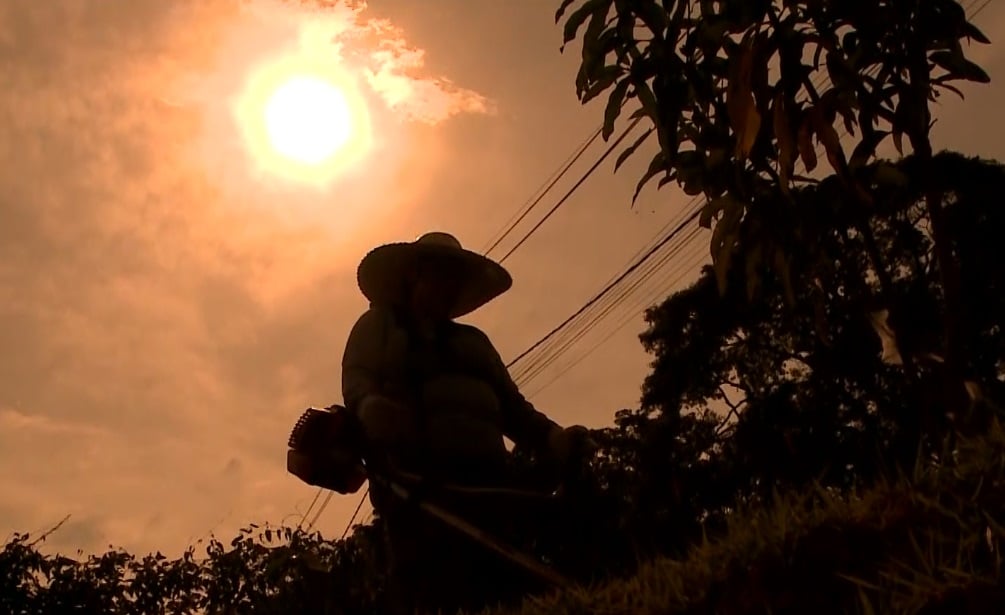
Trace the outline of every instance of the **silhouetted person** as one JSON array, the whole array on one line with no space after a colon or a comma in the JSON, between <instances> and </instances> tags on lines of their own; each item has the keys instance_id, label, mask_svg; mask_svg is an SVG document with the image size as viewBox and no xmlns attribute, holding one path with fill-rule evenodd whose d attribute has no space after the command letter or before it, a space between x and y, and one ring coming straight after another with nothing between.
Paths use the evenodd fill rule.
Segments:
<instances>
[{"instance_id":1,"label":"silhouetted person","mask_svg":"<svg viewBox=\"0 0 1005 615\"><path fill-rule=\"evenodd\" d=\"M508 290L513 282L503 266L463 248L453 236L434 231L413 242L384 245L367 254L358 268L358 284L371 305L352 328L343 359L343 395L345 406L358 415L369 444L393 467L446 483L473 486L490 486L506 484L507 453L503 436L560 464L565 463L586 430L581 427L564 429L537 410L523 397L489 338L479 329L452 320L476 309ZM504 598L506 584L521 571L406 503L371 482L371 502L386 528L395 611L477 608L487 601ZM501 521L474 503L459 512L480 526L495 527Z\"/></svg>"}]
</instances>

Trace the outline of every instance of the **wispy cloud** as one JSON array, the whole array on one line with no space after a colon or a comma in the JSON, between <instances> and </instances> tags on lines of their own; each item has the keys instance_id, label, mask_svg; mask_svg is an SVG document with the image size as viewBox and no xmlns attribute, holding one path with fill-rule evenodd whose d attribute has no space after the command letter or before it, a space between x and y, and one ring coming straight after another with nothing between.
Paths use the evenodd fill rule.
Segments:
<instances>
[{"instance_id":1,"label":"wispy cloud","mask_svg":"<svg viewBox=\"0 0 1005 615\"><path fill-rule=\"evenodd\" d=\"M494 109L489 100L476 92L458 86L446 78L421 75L425 70L425 51L409 45L402 30L386 19L369 19L361 22L360 31L348 33L352 39L359 40L367 51L357 55L365 58L365 73L368 83L384 100L389 107L426 122L436 123L459 113L493 114Z\"/></svg>"},{"instance_id":2,"label":"wispy cloud","mask_svg":"<svg viewBox=\"0 0 1005 615\"><path fill-rule=\"evenodd\" d=\"M0 101L0 319L0 531L37 531L71 513L71 520L47 541L49 548L100 550L111 544L175 554L211 528L224 534L249 521L280 520L314 492L284 472L285 439L293 421L305 405L335 402L343 337L364 303L355 286L355 261L378 232L388 234L386 212L420 194L425 152L393 152L366 177L345 180L337 195L265 188L249 180L241 151L213 126L226 127L225 95L241 82L250 59L312 44L327 59L363 49L361 33L382 32L388 46L373 48L358 67L389 107L421 122L439 122L457 113L482 112L488 106L478 95L426 74L421 51L405 44L402 30L368 19L365 4L334 5L304 19L304 7L233 0L181 3L6 0L0 3L0 65L7 87ZM192 93L183 86L217 77L219 89ZM196 142L209 142L209 157L194 156ZM352 508L339 517L339 504L328 522L342 524ZM246 37L234 49L224 49L233 36ZM392 96L391 82L410 88ZM285 15L276 25L261 15Z\"/></svg>"},{"instance_id":3,"label":"wispy cloud","mask_svg":"<svg viewBox=\"0 0 1005 615\"><path fill-rule=\"evenodd\" d=\"M352 71L358 72L389 109L409 119L434 124L461 113L490 114L495 111L491 101L478 92L459 86L446 77L434 74L426 64L425 51L408 40L405 30L386 18L371 16L366 2L304 1L297 5L312 7L317 11L316 18L301 24L301 44L313 53L331 52Z\"/></svg>"}]
</instances>

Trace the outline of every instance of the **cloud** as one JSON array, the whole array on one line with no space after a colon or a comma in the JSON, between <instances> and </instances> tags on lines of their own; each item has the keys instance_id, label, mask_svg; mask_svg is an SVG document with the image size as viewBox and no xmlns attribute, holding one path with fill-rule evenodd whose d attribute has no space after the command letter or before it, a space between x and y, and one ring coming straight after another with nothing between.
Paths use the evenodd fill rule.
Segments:
<instances>
[{"instance_id":1,"label":"cloud","mask_svg":"<svg viewBox=\"0 0 1005 615\"><path fill-rule=\"evenodd\" d=\"M404 218L401 205L420 197L434 148L395 148L366 176L344 180L335 194L257 184L228 119L224 97L239 86L246 68L269 49L300 45L298 25L317 23L329 57L363 44L345 30L342 44L330 36L336 17L359 31L373 31L360 3L328 19L306 19L298 7L283 7L288 22L272 24L237 0L177 3L6 0L0 4L0 65L7 88L0 106L0 282L0 465L7 470L0 477L0 532L35 531L70 514L72 519L46 542L47 548L66 552L102 550L112 543L137 551L176 553L212 528L222 536L251 521L278 521L313 496L313 491L284 472L287 430L305 406L337 401L341 347L351 322L365 305L355 286L356 259L379 236L398 231L388 224L390 212ZM374 74L404 80L414 89L391 106L421 122L440 121L456 113L479 111L477 95L422 74L421 52L404 45L400 30L393 30L397 52L371 57ZM334 525L344 523L356 502L333 503L326 520ZM374 182L396 189L373 191ZM206 90L185 90L202 82Z\"/></svg>"},{"instance_id":2,"label":"cloud","mask_svg":"<svg viewBox=\"0 0 1005 615\"><path fill-rule=\"evenodd\" d=\"M330 54L334 60L354 74L359 74L390 111L409 120L436 124L459 114L495 114L494 104L482 94L460 86L443 76L431 75L425 61L425 51L408 41L405 31L388 19L370 16L367 3L318 0L311 2L305 0L294 4L302 8L313 8L315 12L311 20L293 19L299 32L299 51L310 56ZM270 6L268 10L282 21L280 6L292 4L288 2Z\"/></svg>"},{"instance_id":3,"label":"cloud","mask_svg":"<svg viewBox=\"0 0 1005 615\"><path fill-rule=\"evenodd\" d=\"M373 19L365 22L360 33L354 33L370 50L365 72L368 83L385 101L390 108L429 123L437 123L459 113L491 114L496 111L488 99L476 92L459 87L446 78L422 77L418 76L425 67L425 52L408 44L401 29L384 19Z\"/></svg>"}]
</instances>

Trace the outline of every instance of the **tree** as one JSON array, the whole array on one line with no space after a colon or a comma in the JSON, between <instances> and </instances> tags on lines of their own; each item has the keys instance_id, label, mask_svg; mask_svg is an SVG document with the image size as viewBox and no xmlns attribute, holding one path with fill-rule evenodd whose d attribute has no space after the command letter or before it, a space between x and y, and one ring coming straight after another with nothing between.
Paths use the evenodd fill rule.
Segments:
<instances>
[{"instance_id":1,"label":"tree","mask_svg":"<svg viewBox=\"0 0 1005 615\"><path fill-rule=\"evenodd\" d=\"M669 423L716 403L730 408L711 453L719 458L734 495L768 497L777 486L803 486L814 480L839 489L867 482L899 465L908 471L916 458L918 435L927 435L926 456L939 453L941 441L952 429L929 377L918 388L895 366L897 356L884 353L885 319L902 331L903 350L918 356L940 351L941 288L931 235L923 225L926 193L934 186L944 197L953 250L959 257L966 323L960 337L976 384L1000 400L1005 372L1005 246L999 239L1005 231L1005 210L998 204L1005 187L1005 166L952 153L939 153L929 166L913 155L891 167L907 181L876 192L876 206L868 222L883 260L891 265L891 287L884 297L877 282L863 283L864 241L853 220L839 216L845 189L837 176L792 192L801 209L824 212L827 232L820 232L816 249L828 257L833 282L829 288L806 283L796 286L794 308L783 309L778 276L763 276L768 299L751 304L744 295L746 270L731 269L725 295L720 295L714 273L708 271L691 287L677 293L647 313L648 328L641 340L654 359L643 389L643 411L667 418ZM983 404L977 429L984 429L990 420L990 404ZM741 239L755 221L747 218L738 225ZM887 163L870 164L874 171Z\"/></svg>"},{"instance_id":2,"label":"tree","mask_svg":"<svg viewBox=\"0 0 1005 615\"><path fill-rule=\"evenodd\" d=\"M292 528L260 527L253 524L233 539L229 548L214 538L207 544L204 558L198 558L192 546L178 559L169 559L158 553L139 558L118 548L80 560L59 555L45 556L36 549L40 540L17 534L0 549L0 611L13 614L79 612L179 613L284 613L295 612L357 614L377 612L383 584L382 567L377 561L378 527L360 526L348 539L330 542L319 535Z\"/></svg>"},{"instance_id":3,"label":"tree","mask_svg":"<svg viewBox=\"0 0 1005 615\"><path fill-rule=\"evenodd\" d=\"M661 0L563 0L555 19L564 21L564 43L574 40L582 30L582 60L576 80L577 93L584 104L609 90L604 121L604 137L609 137L625 105L634 98L639 104L632 117L648 117L653 127L622 153L619 163L634 153L651 134L656 133L659 147L635 192L661 174L660 186L675 180L687 194L706 196L699 222L709 228L716 219L710 247L720 292L724 292L731 266L744 266L751 298L760 287L760 274L767 269L777 273L789 305L793 304L793 245L812 248L820 228L810 211L800 211L792 189L814 181L795 172L798 159L810 174L818 165L814 139L823 145L827 163L850 196L843 206L864 238L863 247L885 295L891 292L893 271L884 261L866 220L875 202L875 190L901 181L886 168L879 173L865 173L878 147L889 135L901 152L905 134L922 168L932 164L930 103L960 80L988 83L988 74L964 56L963 40L989 43L956 0ZM937 188L925 194L926 214L933 230L936 259L944 292L944 356L952 404L957 406L965 371L959 330L963 305L959 265L950 247L949 226ZM803 276L827 285L825 256L808 248L809 260L800 260ZM840 125L857 139L849 154L841 144ZM740 243L740 220L750 220L748 237ZM816 76L829 77L829 86L813 82ZM904 355L909 367L915 357Z\"/></svg>"}]
</instances>

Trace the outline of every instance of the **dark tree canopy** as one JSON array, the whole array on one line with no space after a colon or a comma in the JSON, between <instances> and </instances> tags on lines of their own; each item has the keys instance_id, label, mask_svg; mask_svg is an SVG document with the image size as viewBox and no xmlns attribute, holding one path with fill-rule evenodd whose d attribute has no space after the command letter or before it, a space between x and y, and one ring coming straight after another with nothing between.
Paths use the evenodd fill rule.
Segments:
<instances>
[{"instance_id":1,"label":"dark tree canopy","mask_svg":"<svg viewBox=\"0 0 1005 615\"><path fill-rule=\"evenodd\" d=\"M817 234L815 248L828 255L832 277L820 285L810 270L795 269L795 308L787 309L776 292L774 301L750 303L743 297L744 271L732 270L728 294L720 296L713 273L707 271L694 286L679 292L649 311L642 343L653 356L652 371L645 381L642 402L644 410L674 417L718 403L730 409L728 452L735 466L748 472L747 480L771 485L776 477L800 484L823 477L830 484L846 486L876 477L882 450L905 467L913 461L918 435L926 435L934 448L950 430L947 410L931 389L914 387L895 363L900 352L919 357L942 354L940 286L935 269L931 236L917 221L923 217L924 192L934 183L944 195L967 298L964 337L974 381L992 400L1001 398L1005 366L1005 339L1001 330L1005 314L1005 246L999 239L1005 231L1005 212L1001 200L1005 190L1005 166L946 152L935 157L936 174L926 174L913 156L895 166L908 182L877 193L881 198L870 221L883 256L895 272L891 307L880 301L881 292L860 245L863 240L853 224L835 219ZM836 212L844 189L836 177L793 194L805 207ZM887 322L902 330L905 345L897 348L885 327ZM941 364L931 360L925 369L937 371ZM778 285L776 279L766 274L764 283ZM984 424L988 415L978 413L977 420Z\"/></svg>"},{"instance_id":2,"label":"dark tree canopy","mask_svg":"<svg viewBox=\"0 0 1005 615\"><path fill-rule=\"evenodd\" d=\"M898 181L885 172L861 175L885 137L891 137L901 151L904 134L923 159L929 158L930 103L959 81L989 82L986 72L965 57L964 42L990 42L967 18L964 8L954 0L846 0L833 2L813 0L564 0L555 17L564 21L564 42L582 39L582 60L576 81L577 92L584 103L608 91L604 135L609 136L624 107L633 99L638 102L632 117L647 117L653 126L623 153L618 164L634 153L653 132L659 146L636 190L660 175L660 187L675 180L687 194L707 197L700 223L709 228L717 217L710 248L721 291L735 259L740 219L755 218L761 226L757 242L747 241L740 257L778 271L791 300L788 270L794 260L790 249L803 232L792 218L809 216L790 195L793 187L814 181L796 170L798 160L810 174L818 167L817 141L834 173L861 204L873 203L872 184ZM857 139L850 152L845 150L838 129L843 129ZM752 290L758 286L757 275L746 275Z\"/></svg>"}]
</instances>

